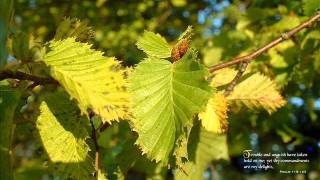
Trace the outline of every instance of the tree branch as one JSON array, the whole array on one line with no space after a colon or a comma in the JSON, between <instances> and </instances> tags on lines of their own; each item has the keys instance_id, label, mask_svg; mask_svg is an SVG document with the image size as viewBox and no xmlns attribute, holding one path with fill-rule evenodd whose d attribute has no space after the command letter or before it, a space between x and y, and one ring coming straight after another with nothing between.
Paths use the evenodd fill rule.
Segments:
<instances>
[{"instance_id":1,"label":"tree branch","mask_svg":"<svg viewBox=\"0 0 320 180\"><path fill-rule=\"evenodd\" d=\"M274 40L268 44L253 52L247 55L239 57L237 57L229 61L210 67L209 70L211 73L217 70L231 66L237 64L244 62L249 62L275 46L284 41L289 39L302 30L306 28L307 28L311 27L314 23L320 19L320 12L316 12L318 13L316 15L311 17L306 21L287 32L282 34L280 37Z\"/></svg>"},{"instance_id":2,"label":"tree branch","mask_svg":"<svg viewBox=\"0 0 320 180\"><path fill-rule=\"evenodd\" d=\"M32 81L36 84L39 85L50 84L54 84L58 85L59 83L55 80L52 78L48 78L40 77L28 74L23 72L17 71L15 72L7 70L4 70L0 72L0 81L6 79L10 79L27 80Z\"/></svg>"},{"instance_id":3,"label":"tree branch","mask_svg":"<svg viewBox=\"0 0 320 180\"><path fill-rule=\"evenodd\" d=\"M259 49L252 53L245 56L238 57L231 60L227 62L216 65L211 67L209 70L211 73L217 70L231 66L240 63L242 63L236 75L233 79L229 84L224 93L225 96L228 96L233 90L242 76L246 69L250 61L254 59L270 49L275 46L284 41L294 37L294 35L301 31L303 29L311 27L314 23L320 19L320 13L319 11L316 15L311 17L306 21L287 32L282 34L280 37L274 40L268 44Z\"/></svg>"}]
</instances>

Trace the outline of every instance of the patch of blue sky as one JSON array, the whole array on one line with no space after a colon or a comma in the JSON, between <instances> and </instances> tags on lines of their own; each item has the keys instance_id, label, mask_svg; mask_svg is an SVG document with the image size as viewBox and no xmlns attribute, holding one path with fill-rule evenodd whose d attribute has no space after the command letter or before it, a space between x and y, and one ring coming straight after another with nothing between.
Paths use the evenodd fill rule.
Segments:
<instances>
[{"instance_id":1,"label":"patch of blue sky","mask_svg":"<svg viewBox=\"0 0 320 180\"><path fill-rule=\"evenodd\" d=\"M302 98L295 96L296 97L292 97L289 99L289 103L294 105L298 107L302 107L300 106L304 105L304 100Z\"/></svg>"},{"instance_id":2,"label":"patch of blue sky","mask_svg":"<svg viewBox=\"0 0 320 180\"><path fill-rule=\"evenodd\" d=\"M223 17L219 17L214 19L213 18L212 25L218 28L222 26L223 22Z\"/></svg>"},{"instance_id":3,"label":"patch of blue sky","mask_svg":"<svg viewBox=\"0 0 320 180\"><path fill-rule=\"evenodd\" d=\"M225 0L218 3L217 2L216 0L204 0L210 4L204 9L199 11L198 14L198 23L200 24L204 24L209 20L211 24L211 26L207 27L208 28L204 30L204 37L207 38L213 35L217 35L220 33L220 29L223 24L224 18L223 16L215 17L213 17L212 13L219 13L221 12L230 5L230 4L229 0Z\"/></svg>"},{"instance_id":4,"label":"patch of blue sky","mask_svg":"<svg viewBox=\"0 0 320 180\"><path fill-rule=\"evenodd\" d=\"M320 98L317 98L314 102L314 106L315 110L320 110Z\"/></svg>"}]
</instances>

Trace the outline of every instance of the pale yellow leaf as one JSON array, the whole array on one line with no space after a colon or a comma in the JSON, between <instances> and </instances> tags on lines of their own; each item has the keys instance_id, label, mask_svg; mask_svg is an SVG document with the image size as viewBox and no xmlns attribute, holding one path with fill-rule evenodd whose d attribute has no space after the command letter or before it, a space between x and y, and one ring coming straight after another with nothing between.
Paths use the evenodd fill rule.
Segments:
<instances>
[{"instance_id":1,"label":"pale yellow leaf","mask_svg":"<svg viewBox=\"0 0 320 180\"><path fill-rule=\"evenodd\" d=\"M225 97L222 93L217 93L213 95L213 96L209 101L208 103L205 111L201 113L199 113L199 117L202 123L202 125L207 131L217 133L223 133L228 129L227 114L228 107L226 98Z\"/></svg>"},{"instance_id":2,"label":"pale yellow leaf","mask_svg":"<svg viewBox=\"0 0 320 180\"><path fill-rule=\"evenodd\" d=\"M249 108L254 110L259 109L264 109L270 114L280 107L284 106L286 102L283 97L279 93L275 83L267 77L259 73L257 73L252 75L238 84L227 98L228 102L235 104L242 104Z\"/></svg>"},{"instance_id":3,"label":"pale yellow leaf","mask_svg":"<svg viewBox=\"0 0 320 180\"><path fill-rule=\"evenodd\" d=\"M211 81L211 86L214 87L219 87L227 84L231 82L236 75L237 73L237 71L233 69L229 68L225 68L218 70L213 73L213 77Z\"/></svg>"},{"instance_id":4,"label":"pale yellow leaf","mask_svg":"<svg viewBox=\"0 0 320 180\"><path fill-rule=\"evenodd\" d=\"M81 111L87 115L88 108L102 117L104 122L109 122L113 120L125 119L130 118L129 106L129 94L126 90L126 85L125 74L128 72L121 67L120 62L111 57L105 57L102 52L93 50L89 44L77 42L74 38L68 38L61 41L51 41L49 45L50 51L47 52L43 60L50 68L50 73L53 78L57 80L62 87L69 93L72 98L76 99Z\"/></svg>"}]
</instances>

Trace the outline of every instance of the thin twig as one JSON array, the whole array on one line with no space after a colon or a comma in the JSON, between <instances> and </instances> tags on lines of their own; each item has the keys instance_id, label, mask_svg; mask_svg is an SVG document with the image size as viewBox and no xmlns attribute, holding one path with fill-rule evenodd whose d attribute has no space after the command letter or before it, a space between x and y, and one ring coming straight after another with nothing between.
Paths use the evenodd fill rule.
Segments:
<instances>
[{"instance_id":1,"label":"thin twig","mask_svg":"<svg viewBox=\"0 0 320 180\"><path fill-rule=\"evenodd\" d=\"M169 9L162 14L159 18L157 24L157 26L163 24L172 13L172 11L170 7Z\"/></svg>"},{"instance_id":2,"label":"thin twig","mask_svg":"<svg viewBox=\"0 0 320 180\"><path fill-rule=\"evenodd\" d=\"M275 46L284 41L289 39L302 30L306 28L307 28L311 27L314 23L320 19L320 14L319 12L314 16L310 17L308 20L297 26L291 30L285 33L284 33L278 38L274 40L268 44L257 50L247 55L235 58L227 62L212 66L209 70L211 73L217 70L231 66L237 64L244 62L248 62L254 59Z\"/></svg>"},{"instance_id":3,"label":"thin twig","mask_svg":"<svg viewBox=\"0 0 320 180\"><path fill-rule=\"evenodd\" d=\"M92 132L91 137L94 142L95 150L95 173L97 174L100 168L100 159L99 146L97 140L96 130L93 123L92 119L95 115L94 111L89 113L90 123L92 128Z\"/></svg>"},{"instance_id":4,"label":"thin twig","mask_svg":"<svg viewBox=\"0 0 320 180\"><path fill-rule=\"evenodd\" d=\"M101 132L102 132L107 129L110 125L107 121L106 123L104 123L98 128L100 133Z\"/></svg>"},{"instance_id":5,"label":"thin twig","mask_svg":"<svg viewBox=\"0 0 320 180\"><path fill-rule=\"evenodd\" d=\"M49 84L60 84L57 81L52 78L47 78L35 76L33 75L18 71L15 72L7 70L4 70L0 72L0 81L6 79L10 79L27 80L32 81L36 84L40 85Z\"/></svg>"}]
</instances>

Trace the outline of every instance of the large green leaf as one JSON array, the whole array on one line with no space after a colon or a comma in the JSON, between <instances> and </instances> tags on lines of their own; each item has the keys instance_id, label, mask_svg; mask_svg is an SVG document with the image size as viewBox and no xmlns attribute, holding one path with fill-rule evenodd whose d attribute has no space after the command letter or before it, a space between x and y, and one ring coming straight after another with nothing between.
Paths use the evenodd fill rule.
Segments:
<instances>
[{"instance_id":1,"label":"large green leaf","mask_svg":"<svg viewBox=\"0 0 320 180\"><path fill-rule=\"evenodd\" d=\"M117 120L129 117L128 110L128 95L125 88L126 84L123 76L124 70L121 70L119 63L112 58L107 58L103 56L101 52L93 50L90 45L84 43L76 42L74 38L70 38L60 41L52 41L49 46L51 51L50 51L45 55L44 62L51 67L51 74L66 90L70 95L78 101L80 109L85 114L90 107L96 114L101 115L105 121Z\"/></svg>"},{"instance_id":2,"label":"large green leaf","mask_svg":"<svg viewBox=\"0 0 320 180\"><path fill-rule=\"evenodd\" d=\"M150 158L159 161L167 162L170 154L171 154L177 139L184 134L184 128L187 124L191 124L193 115L203 110L207 102L211 95L212 91L204 77L208 74L208 70L196 60L196 56L194 50L190 49L183 57L182 59L172 64L168 61L150 57L146 60L140 63L132 74L130 80L130 90L132 94L133 108L135 117L132 121L134 129L139 135L136 142L141 148L143 152Z\"/></svg>"},{"instance_id":3,"label":"large green leaf","mask_svg":"<svg viewBox=\"0 0 320 180\"><path fill-rule=\"evenodd\" d=\"M12 179L12 159L11 154L12 156L11 147L12 137L13 123L13 119L15 110L19 99L21 94L21 90L15 89L10 88L9 86L0 84L0 179Z\"/></svg>"},{"instance_id":4,"label":"large green leaf","mask_svg":"<svg viewBox=\"0 0 320 180\"><path fill-rule=\"evenodd\" d=\"M171 50L170 46L162 36L149 31L145 31L142 37L139 38L137 42L137 47L145 52L148 56L152 56L160 58L167 58L171 56Z\"/></svg>"},{"instance_id":5,"label":"large green leaf","mask_svg":"<svg viewBox=\"0 0 320 180\"><path fill-rule=\"evenodd\" d=\"M187 180L204 179L204 172L207 168L210 162L216 160L229 160L226 135L220 135L207 131L203 128L196 127L192 130L189 141L191 141L192 145L188 150L194 155L190 155L190 161L185 164L185 165L176 171L175 178L177 180Z\"/></svg>"},{"instance_id":6,"label":"large green leaf","mask_svg":"<svg viewBox=\"0 0 320 180\"><path fill-rule=\"evenodd\" d=\"M65 93L61 92L57 92L47 96L40 106L40 114L36 123L43 145L55 170L55 173L63 179L89 179L94 178L90 175L93 171L93 160L88 154L90 149L85 141L89 137L85 124L89 121L87 118L80 116L80 111L76 105L69 100L69 96Z\"/></svg>"}]
</instances>

